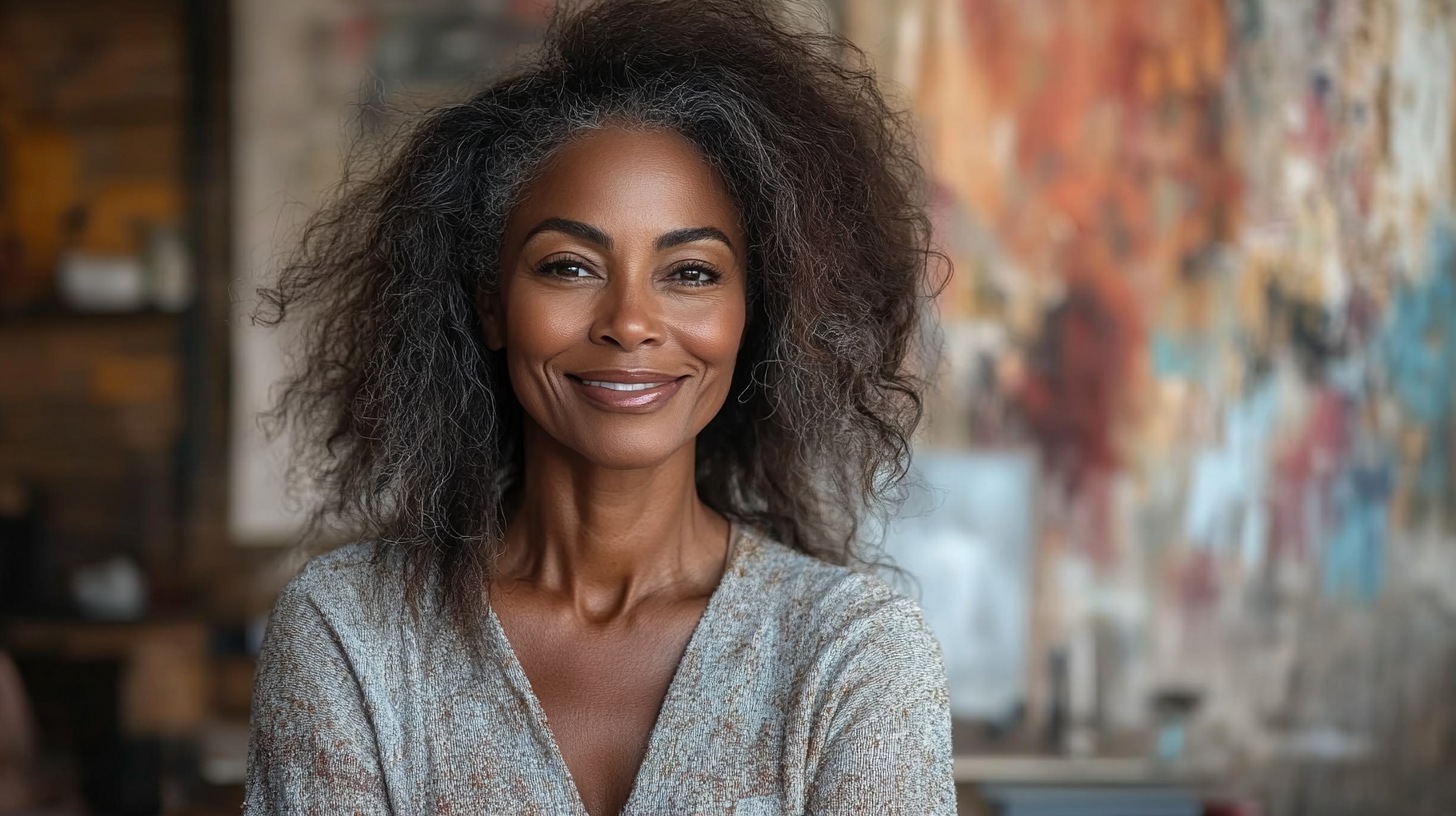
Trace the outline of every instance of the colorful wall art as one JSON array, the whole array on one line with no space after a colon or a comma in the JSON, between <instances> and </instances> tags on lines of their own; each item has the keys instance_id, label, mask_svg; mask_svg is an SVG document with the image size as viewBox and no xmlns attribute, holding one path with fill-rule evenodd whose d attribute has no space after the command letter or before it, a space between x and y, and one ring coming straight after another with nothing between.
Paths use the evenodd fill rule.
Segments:
<instances>
[{"instance_id":1,"label":"colorful wall art","mask_svg":"<svg viewBox=\"0 0 1456 816\"><path fill-rule=\"evenodd\" d=\"M1388 743L1402 721L1393 672L1362 686L1321 676L1332 662L1375 663L1373 643L1407 630L1413 608L1449 623L1402 641L1416 684L1438 688L1456 640L1456 432L1456 217L1453 212L1456 4L1434 0L907 0L886 3L845 1L845 27L891 78L923 126L941 246L956 267L940 303L945 344L943 375L923 447L927 451L1031 450L1039 462L1034 616L1026 693L1035 711L1048 711L1045 655L1111 631L1096 711L1108 732L1147 724L1149 694L1166 687L1192 687L1203 699L1189 747L1212 763L1339 753L1394 764ZM1451 728L1456 682L1422 702ZM1451 741L1418 757L1403 752L1398 775L1452 755Z\"/></svg>"}]
</instances>

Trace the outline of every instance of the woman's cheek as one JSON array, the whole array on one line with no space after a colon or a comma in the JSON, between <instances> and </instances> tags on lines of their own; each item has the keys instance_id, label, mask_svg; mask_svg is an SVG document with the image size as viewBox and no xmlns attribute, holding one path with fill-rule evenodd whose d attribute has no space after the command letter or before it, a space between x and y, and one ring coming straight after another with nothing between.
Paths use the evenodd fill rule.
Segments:
<instances>
[{"instance_id":1,"label":"woman's cheek","mask_svg":"<svg viewBox=\"0 0 1456 816\"><path fill-rule=\"evenodd\" d=\"M506 350L510 379L518 400L538 421L544 419L542 412L548 412L561 401L560 384L553 382L547 368L549 361L581 342L586 342L588 327L580 324L580 309L571 302L572 298L550 293L523 291L531 285L526 283L511 293L518 296L507 299Z\"/></svg>"},{"instance_id":2,"label":"woman's cheek","mask_svg":"<svg viewBox=\"0 0 1456 816\"><path fill-rule=\"evenodd\" d=\"M693 314L680 321L680 341L687 352L707 365L711 373L713 389L726 392L732 378L733 370L741 344L746 316L746 311L740 296L736 297L729 295L708 304L699 304Z\"/></svg>"},{"instance_id":3,"label":"woman's cheek","mask_svg":"<svg viewBox=\"0 0 1456 816\"><path fill-rule=\"evenodd\" d=\"M530 365L539 366L577 345L589 341L590 313L578 293L543 291L522 291L531 287L528 282L518 289L519 296L508 302L507 345L508 353L514 345L515 357Z\"/></svg>"}]
</instances>

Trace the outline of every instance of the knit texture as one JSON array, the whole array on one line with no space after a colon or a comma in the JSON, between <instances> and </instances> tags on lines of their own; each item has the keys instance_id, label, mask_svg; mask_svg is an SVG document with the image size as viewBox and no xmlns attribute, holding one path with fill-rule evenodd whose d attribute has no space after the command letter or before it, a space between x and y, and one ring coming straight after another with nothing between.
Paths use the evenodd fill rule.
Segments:
<instances>
[{"instance_id":1,"label":"knit texture","mask_svg":"<svg viewBox=\"0 0 1456 816\"><path fill-rule=\"evenodd\" d=\"M665 699L623 816L710 814L762 815L955 814L948 697L940 652L916 605L871 576L820 562L742 528L735 528L727 568L688 644ZM411 613L396 572L373 565L371 545L355 544L314 559L280 596L270 620L258 666L244 814L272 814L537 814L587 816L537 700L493 612L482 631L471 633L441 622L438 606Z\"/></svg>"}]
</instances>

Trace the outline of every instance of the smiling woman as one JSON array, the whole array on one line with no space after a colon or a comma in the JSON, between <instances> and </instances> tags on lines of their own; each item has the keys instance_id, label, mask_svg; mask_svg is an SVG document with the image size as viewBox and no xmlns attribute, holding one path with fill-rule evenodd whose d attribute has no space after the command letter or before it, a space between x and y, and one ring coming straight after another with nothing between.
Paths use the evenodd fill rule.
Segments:
<instances>
[{"instance_id":1,"label":"smiling woman","mask_svg":"<svg viewBox=\"0 0 1456 816\"><path fill-rule=\"evenodd\" d=\"M947 697L938 650L913 603L858 569L857 524L894 495L920 408L916 363L929 254L914 153L903 128L842 40L791 32L753 0L602 0L557 20L541 53L507 80L424 119L381 175L350 190L312 222L301 252L270 293L265 321L300 320L306 346L275 415L305 440L299 464L330 496L319 518L357 528L363 541L315 559L278 599L259 662L246 812L650 814L665 813L953 813Z\"/></svg>"},{"instance_id":2,"label":"smiling woman","mask_svg":"<svg viewBox=\"0 0 1456 816\"><path fill-rule=\"evenodd\" d=\"M505 352L513 392L524 409L527 449L558 443L601 466L617 471L657 467L672 457L682 458L679 475L690 484L695 456L693 441L722 407L728 395L746 323L747 246L732 197L694 145L671 132L608 127L577 138L555 155L510 215L505 228L497 292L481 295L483 332L488 349Z\"/></svg>"}]
</instances>

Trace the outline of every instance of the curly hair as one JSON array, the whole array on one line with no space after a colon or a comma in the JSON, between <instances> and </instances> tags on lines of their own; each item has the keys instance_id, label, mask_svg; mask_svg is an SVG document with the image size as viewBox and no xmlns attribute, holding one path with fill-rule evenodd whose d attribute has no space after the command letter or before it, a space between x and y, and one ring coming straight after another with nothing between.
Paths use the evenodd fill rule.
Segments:
<instances>
[{"instance_id":1,"label":"curly hair","mask_svg":"<svg viewBox=\"0 0 1456 816\"><path fill-rule=\"evenodd\" d=\"M835 564L866 560L860 529L868 513L886 509L899 497L922 404L917 352L924 348L930 248L922 175L909 122L887 105L864 55L842 38L791 29L761 0L602 0L554 17L543 46L512 73L466 101L425 114L377 173L348 184L306 226L301 246L264 297L256 319L271 326L300 316L298 353L271 418L296 439L295 469L325 495L314 519L380 541L376 554L398 553L415 597L434 581L458 614L476 612L522 480L521 415L501 353L486 350L476 308L478 294L497 289L501 234L513 204L556 150L585 132L615 125L673 131L694 143L734 197L749 245L748 326L728 400L697 440L697 489L701 500L725 517L755 527L791 547Z\"/></svg>"}]
</instances>

